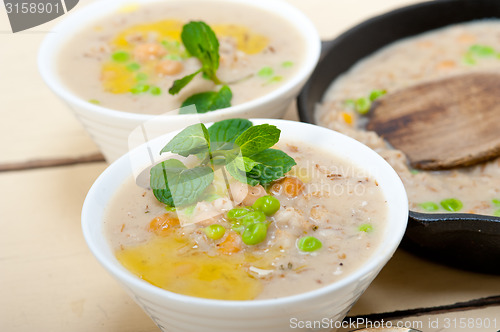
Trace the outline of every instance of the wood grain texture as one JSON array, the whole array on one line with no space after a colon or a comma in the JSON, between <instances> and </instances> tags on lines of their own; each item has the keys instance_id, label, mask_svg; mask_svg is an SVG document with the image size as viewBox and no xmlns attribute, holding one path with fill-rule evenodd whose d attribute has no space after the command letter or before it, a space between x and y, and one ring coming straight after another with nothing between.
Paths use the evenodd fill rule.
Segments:
<instances>
[{"instance_id":1,"label":"wood grain texture","mask_svg":"<svg viewBox=\"0 0 500 332\"><path fill-rule=\"evenodd\" d=\"M31 160L23 162L4 163L0 163L0 172L4 172L26 170L41 168L65 166L97 162L104 162L105 160L101 153L95 153L93 154L87 155L71 158L70 157L64 158L38 159Z\"/></svg>"},{"instance_id":2,"label":"wood grain texture","mask_svg":"<svg viewBox=\"0 0 500 332\"><path fill-rule=\"evenodd\" d=\"M408 157L413 167L426 170L451 168L472 165L500 156L500 74L488 73L477 73L451 77L414 86L385 96L374 103L371 110L372 114L367 129L375 131L397 149L402 150Z\"/></svg>"}]
</instances>

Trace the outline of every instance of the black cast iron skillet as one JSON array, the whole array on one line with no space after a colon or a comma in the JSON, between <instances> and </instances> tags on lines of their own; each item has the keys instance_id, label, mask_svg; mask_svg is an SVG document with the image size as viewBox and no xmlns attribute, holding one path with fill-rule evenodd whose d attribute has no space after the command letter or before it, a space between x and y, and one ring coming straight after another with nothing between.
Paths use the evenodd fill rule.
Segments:
<instances>
[{"instance_id":1,"label":"black cast iron skillet","mask_svg":"<svg viewBox=\"0 0 500 332\"><path fill-rule=\"evenodd\" d=\"M325 43L322 57L317 67L298 98L299 117L302 122L315 123L314 112L316 103L320 102L326 90L333 80L346 71L358 61L384 46L397 40L456 23L488 18L500 18L500 0L436 0L406 7L372 18L354 27L333 40ZM500 274L500 218L471 214L427 214L410 211L408 227L401 246L420 255L445 264L474 271Z\"/></svg>"}]
</instances>

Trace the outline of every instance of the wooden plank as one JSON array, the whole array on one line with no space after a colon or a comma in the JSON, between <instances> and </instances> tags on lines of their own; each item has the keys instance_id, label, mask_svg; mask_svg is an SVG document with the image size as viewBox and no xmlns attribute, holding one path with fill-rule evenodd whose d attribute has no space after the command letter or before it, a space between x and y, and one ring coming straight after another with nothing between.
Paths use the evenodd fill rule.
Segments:
<instances>
[{"instance_id":1,"label":"wooden plank","mask_svg":"<svg viewBox=\"0 0 500 332\"><path fill-rule=\"evenodd\" d=\"M26 170L41 168L56 167L67 166L71 165L97 162L101 162L105 161L104 156L100 153L93 153L93 154L72 158L67 157L67 158L40 159L36 160L30 160L22 162L0 163L0 172L4 172Z\"/></svg>"}]
</instances>

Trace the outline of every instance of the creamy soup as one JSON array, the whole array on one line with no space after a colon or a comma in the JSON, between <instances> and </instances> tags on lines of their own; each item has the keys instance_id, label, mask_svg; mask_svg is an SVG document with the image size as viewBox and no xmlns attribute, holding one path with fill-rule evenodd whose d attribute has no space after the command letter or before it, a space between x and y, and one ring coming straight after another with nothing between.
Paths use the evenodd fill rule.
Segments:
<instances>
[{"instance_id":1,"label":"creamy soup","mask_svg":"<svg viewBox=\"0 0 500 332\"><path fill-rule=\"evenodd\" d=\"M203 21L210 25L219 42L220 67L217 71L218 78L232 89L231 105L237 105L262 96L276 89L294 75L303 58L304 41L294 26L285 20L271 13L249 6L224 2L222 11L219 5L202 1L185 4L180 1L169 1L164 3L125 7L112 15L98 21L74 36L59 53L59 71L66 84L78 95L89 102L119 110L138 113L159 114L178 109L187 98L195 94L210 91L219 91L221 85L216 85L210 80L200 74L175 96L168 92L174 81L193 73L201 67L200 61L187 52L181 40L182 26L190 21Z\"/></svg>"},{"instance_id":2,"label":"creamy soup","mask_svg":"<svg viewBox=\"0 0 500 332\"><path fill-rule=\"evenodd\" d=\"M157 286L173 292L199 297L232 300L265 299L291 295L316 289L337 281L354 271L369 260L380 243L387 218L387 202L376 180L361 169L337 156L308 145L282 141L276 146L295 159L296 165L282 178L269 184L265 190L261 185L251 187L228 177L229 187L234 201L242 201L236 207L227 196L221 195L213 200L198 202L195 206L175 212L166 210L165 205L156 200L151 190L141 188L130 178L111 201L105 220L105 231L119 261L135 275ZM245 243L231 211L255 205L261 197L277 199L280 207L267 217L268 228L265 240L255 245ZM209 210L213 217L180 227L178 216L186 211L199 217ZM210 238L204 230L211 225L223 228L223 236Z\"/></svg>"},{"instance_id":3,"label":"creamy soup","mask_svg":"<svg viewBox=\"0 0 500 332\"><path fill-rule=\"evenodd\" d=\"M411 210L423 212L464 212L500 216L500 158L472 167L443 171L418 171L410 168L407 158L403 152L393 149L380 137L374 132L369 132L364 129L369 117L361 113L367 112L371 101L381 95L423 82L465 73L485 71L492 72L500 71L500 20L486 20L450 26L391 44L359 62L351 69L332 83L317 110L317 123L344 133L366 144L374 149L394 167L404 182L409 198Z\"/></svg>"}]
</instances>

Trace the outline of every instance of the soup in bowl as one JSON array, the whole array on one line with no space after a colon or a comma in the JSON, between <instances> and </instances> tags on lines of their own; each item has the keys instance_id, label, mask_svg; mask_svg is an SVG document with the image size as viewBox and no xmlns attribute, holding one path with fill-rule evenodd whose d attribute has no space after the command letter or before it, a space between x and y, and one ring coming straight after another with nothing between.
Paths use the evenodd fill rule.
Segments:
<instances>
[{"instance_id":1,"label":"soup in bowl","mask_svg":"<svg viewBox=\"0 0 500 332\"><path fill-rule=\"evenodd\" d=\"M405 231L408 214L407 198L400 179L388 164L374 152L357 141L327 129L293 121L231 119L204 126L198 125L160 137L120 158L99 177L87 195L82 214L84 236L92 252L100 262L129 292L161 329L244 331L282 331L292 329L293 320L329 320L333 329L393 254ZM154 162L140 149L152 151L157 158ZM142 174L149 174L148 181L143 181ZM203 148L208 146L210 153L204 153Z\"/></svg>"},{"instance_id":2,"label":"soup in bowl","mask_svg":"<svg viewBox=\"0 0 500 332\"><path fill-rule=\"evenodd\" d=\"M62 22L46 38L39 52L39 66L42 76L51 89L71 106L110 162L127 151L126 138L130 131L154 116L168 113L171 117L168 122L173 127L179 128L193 117L181 107L195 105L201 121L214 121L234 117L281 117L312 71L319 57L320 41L314 26L304 14L284 2L209 0L196 0L142 1L137 6L123 0L110 2L97 2L77 11Z\"/></svg>"}]
</instances>

